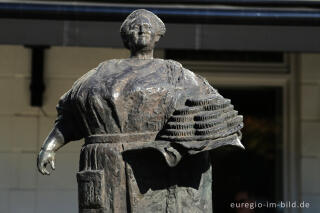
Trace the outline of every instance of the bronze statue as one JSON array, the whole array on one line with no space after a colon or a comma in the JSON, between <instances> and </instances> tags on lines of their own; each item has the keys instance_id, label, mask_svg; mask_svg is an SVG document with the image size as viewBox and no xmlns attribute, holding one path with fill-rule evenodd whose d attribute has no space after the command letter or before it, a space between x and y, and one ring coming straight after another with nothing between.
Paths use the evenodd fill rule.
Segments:
<instances>
[{"instance_id":1,"label":"bronze statue","mask_svg":"<svg viewBox=\"0 0 320 213\"><path fill-rule=\"evenodd\" d=\"M140 9L131 13L123 23L120 29L124 45L132 52L129 59L114 59L103 62L76 81L70 90L62 96L57 107L58 116L53 129L43 144L38 157L38 169L43 174L50 174L46 167L49 163L54 170L55 152L69 142L85 138L85 143L81 150L79 171L77 175L79 198L79 212L86 213L109 212L113 213L134 212L140 213L161 212L212 212L212 176L210 156L208 151L224 145L233 145L242 147L240 140L240 130L243 126L242 117L233 108L229 99L224 98L203 78L184 68L176 61L153 58L153 48L166 31L164 23L150 11Z\"/></svg>"}]
</instances>

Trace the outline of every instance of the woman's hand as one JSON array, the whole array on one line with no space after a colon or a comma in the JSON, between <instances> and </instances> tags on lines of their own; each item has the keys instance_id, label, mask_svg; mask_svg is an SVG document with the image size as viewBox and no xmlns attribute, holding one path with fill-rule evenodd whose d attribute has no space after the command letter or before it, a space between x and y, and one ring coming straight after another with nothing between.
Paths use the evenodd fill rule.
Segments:
<instances>
[{"instance_id":1,"label":"woman's hand","mask_svg":"<svg viewBox=\"0 0 320 213\"><path fill-rule=\"evenodd\" d=\"M38 171L44 175L49 175L50 173L47 168L48 163L51 166L52 170L55 170L55 157L56 151L64 145L64 138L63 136L57 128L54 128L45 140L45 141L38 155L37 162Z\"/></svg>"},{"instance_id":2,"label":"woman's hand","mask_svg":"<svg viewBox=\"0 0 320 213\"><path fill-rule=\"evenodd\" d=\"M37 161L37 165L39 172L43 174L44 175L50 175L50 173L46 168L49 163L53 171L54 169L55 171L55 153L54 151L50 151L41 149L38 155Z\"/></svg>"}]
</instances>

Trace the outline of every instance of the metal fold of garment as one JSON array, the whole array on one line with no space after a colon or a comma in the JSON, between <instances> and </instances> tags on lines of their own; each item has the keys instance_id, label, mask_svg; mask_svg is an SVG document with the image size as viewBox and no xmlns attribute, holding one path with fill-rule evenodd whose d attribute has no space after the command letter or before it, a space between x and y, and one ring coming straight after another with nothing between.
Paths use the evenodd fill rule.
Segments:
<instances>
[{"instance_id":1,"label":"metal fold of garment","mask_svg":"<svg viewBox=\"0 0 320 213\"><path fill-rule=\"evenodd\" d=\"M164 129L159 132L155 141L146 143L142 142L138 143L128 143L124 144L124 151L136 151L140 149L154 149L159 151L165 159L167 163L170 167L174 167L179 163L183 156L191 155L228 145L236 146L243 149L245 148L241 143L241 133L240 131L243 126L243 117L234 109L229 99L226 99L219 95L215 95L207 97L202 97L198 99L187 99L184 106L175 110L164 127Z\"/></svg>"}]
</instances>

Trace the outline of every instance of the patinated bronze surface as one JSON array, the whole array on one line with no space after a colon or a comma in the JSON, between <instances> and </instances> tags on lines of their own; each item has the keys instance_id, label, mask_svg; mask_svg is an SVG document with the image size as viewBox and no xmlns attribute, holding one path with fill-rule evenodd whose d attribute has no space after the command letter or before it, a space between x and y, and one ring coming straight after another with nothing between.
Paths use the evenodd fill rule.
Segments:
<instances>
[{"instance_id":1,"label":"patinated bronze surface","mask_svg":"<svg viewBox=\"0 0 320 213\"><path fill-rule=\"evenodd\" d=\"M127 59L115 59L106 61L77 80L69 91L62 96L57 107L58 115L54 128L45 141L38 157L38 169L43 174L50 174L46 167L49 163L54 170L55 152L61 147L71 141L85 138L85 143L81 150L79 171L77 175L79 194L79 212L85 213L108 212L114 213L133 212L181 212L185 213L212 212L212 174L210 157L208 151L224 145L242 146L240 142L240 130L243 126L242 117L233 108L229 100L222 97L205 79L182 67L181 63L171 60L153 59L153 51L155 44L165 32L165 26L159 18L147 10L136 10L127 17L120 29L124 44L131 52L131 57Z\"/></svg>"}]
</instances>

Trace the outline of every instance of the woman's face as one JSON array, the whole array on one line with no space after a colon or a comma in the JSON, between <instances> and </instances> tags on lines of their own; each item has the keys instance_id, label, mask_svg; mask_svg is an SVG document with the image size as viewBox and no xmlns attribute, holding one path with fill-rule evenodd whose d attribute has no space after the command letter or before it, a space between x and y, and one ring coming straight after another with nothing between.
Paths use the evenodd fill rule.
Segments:
<instances>
[{"instance_id":1,"label":"woman's face","mask_svg":"<svg viewBox=\"0 0 320 213\"><path fill-rule=\"evenodd\" d=\"M129 37L130 47L138 50L141 49L151 49L153 48L156 41L155 40L155 33L153 28L148 18L144 17L145 16L141 16L139 17L138 17L132 21L129 27Z\"/></svg>"}]
</instances>

